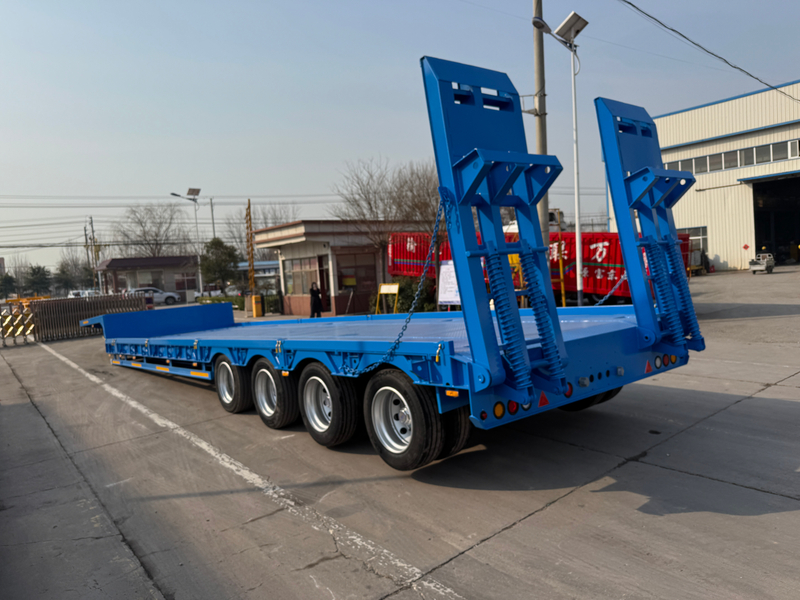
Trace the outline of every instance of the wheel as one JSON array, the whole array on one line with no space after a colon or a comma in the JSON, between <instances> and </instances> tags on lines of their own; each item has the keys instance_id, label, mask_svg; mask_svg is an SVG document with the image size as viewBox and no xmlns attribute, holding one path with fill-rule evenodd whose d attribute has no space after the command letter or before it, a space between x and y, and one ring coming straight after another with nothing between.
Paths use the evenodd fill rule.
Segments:
<instances>
[{"instance_id":1,"label":"wheel","mask_svg":"<svg viewBox=\"0 0 800 600\"><path fill-rule=\"evenodd\" d=\"M303 371L299 379L300 401L300 414L309 433L316 442L327 447L332 447L346 442L352 438L357 429L360 417L359 404L354 382L346 378L332 376L328 369L319 363L311 363Z\"/></svg>"},{"instance_id":2,"label":"wheel","mask_svg":"<svg viewBox=\"0 0 800 600\"><path fill-rule=\"evenodd\" d=\"M168 296L165 300L165 304L169 306L175 304L176 301L174 297Z\"/></svg>"},{"instance_id":3,"label":"wheel","mask_svg":"<svg viewBox=\"0 0 800 600\"><path fill-rule=\"evenodd\" d=\"M364 397L364 416L370 441L382 459L390 466L399 470L409 470L421 467L434 460L442 454L445 434L443 425L431 390L413 384L405 374L392 368L376 373L368 383Z\"/></svg>"},{"instance_id":4,"label":"wheel","mask_svg":"<svg viewBox=\"0 0 800 600\"><path fill-rule=\"evenodd\" d=\"M255 408L263 422L272 429L279 429L290 425L296 421L299 416L299 406L297 396L296 378L291 375L284 377L277 371L269 360L261 357L253 366L251 380L252 391Z\"/></svg>"},{"instance_id":5,"label":"wheel","mask_svg":"<svg viewBox=\"0 0 800 600\"><path fill-rule=\"evenodd\" d=\"M597 404L605 403L617 396L622 390L622 385L621 387L613 389L601 395L602 397L598 400Z\"/></svg>"},{"instance_id":6,"label":"wheel","mask_svg":"<svg viewBox=\"0 0 800 600\"><path fill-rule=\"evenodd\" d=\"M437 460L443 459L456 454L463 449L468 439L471 432L472 426L469 419L470 411L469 406L464 406L457 409L445 413L440 416L443 428L443 447L436 459Z\"/></svg>"},{"instance_id":7,"label":"wheel","mask_svg":"<svg viewBox=\"0 0 800 600\"><path fill-rule=\"evenodd\" d=\"M578 412L589 408L597 404L605 393L601 394L597 394L575 402L557 407L561 410L568 412Z\"/></svg>"},{"instance_id":8,"label":"wheel","mask_svg":"<svg viewBox=\"0 0 800 600\"><path fill-rule=\"evenodd\" d=\"M248 409L252 406L252 399L250 387L250 378L246 367L240 367L232 364L226 356L222 355L217 358L215 364L214 375L218 396L223 407L227 412L238 413Z\"/></svg>"}]
</instances>

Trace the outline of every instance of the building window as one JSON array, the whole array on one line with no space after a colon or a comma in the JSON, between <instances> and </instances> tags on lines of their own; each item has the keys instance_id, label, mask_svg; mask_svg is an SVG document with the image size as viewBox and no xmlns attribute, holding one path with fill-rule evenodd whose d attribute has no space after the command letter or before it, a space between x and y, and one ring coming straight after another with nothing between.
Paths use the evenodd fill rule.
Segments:
<instances>
[{"instance_id":1,"label":"building window","mask_svg":"<svg viewBox=\"0 0 800 600\"><path fill-rule=\"evenodd\" d=\"M789 152L790 158L797 158L799 154L798 149L799 151L798 143L797 139L794 141L789 142L789 148L790 148Z\"/></svg>"},{"instance_id":2,"label":"building window","mask_svg":"<svg viewBox=\"0 0 800 600\"><path fill-rule=\"evenodd\" d=\"M736 150L731 152L727 152L723 154L724 162L724 168L727 169L737 168L739 166L738 161L739 154Z\"/></svg>"},{"instance_id":3,"label":"building window","mask_svg":"<svg viewBox=\"0 0 800 600\"><path fill-rule=\"evenodd\" d=\"M708 164L707 157L702 157L694 159L694 173L704 173L708 172Z\"/></svg>"},{"instance_id":4,"label":"building window","mask_svg":"<svg viewBox=\"0 0 800 600\"><path fill-rule=\"evenodd\" d=\"M785 142L778 143L772 144L772 160L775 161L788 159L788 144L789 143Z\"/></svg>"},{"instance_id":5,"label":"building window","mask_svg":"<svg viewBox=\"0 0 800 600\"><path fill-rule=\"evenodd\" d=\"M746 166L755 164L754 148L748 148L739 151L740 159L740 166Z\"/></svg>"},{"instance_id":6,"label":"building window","mask_svg":"<svg viewBox=\"0 0 800 600\"><path fill-rule=\"evenodd\" d=\"M680 170L679 165L679 161L674 161L676 162L671 162L666 164L665 167L667 170Z\"/></svg>"},{"instance_id":7,"label":"building window","mask_svg":"<svg viewBox=\"0 0 800 600\"><path fill-rule=\"evenodd\" d=\"M350 291L361 292L374 292L377 288L375 258L375 254L343 254L336 257L337 269L337 285L339 294L349 293Z\"/></svg>"},{"instance_id":8,"label":"building window","mask_svg":"<svg viewBox=\"0 0 800 600\"><path fill-rule=\"evenodd\" d=\"M687 171L691 173L694 173L693 163L692 159L687 159L689 160L684 160L680 161L680 170L683 171Z\"/></svg>"},{"instance_id":9,"label":"building window","mask_svg":"<svg viewBox=\"0 0 800 600\"><path fill-rule=\"evenodd\" d=\"M761 164L766 163L771 161L771 145L763 145L755 148L756 162L757 164Z\"/></svg>"},{"instance_id":10,"label":"building window","mask_svg":"<svg viewBox=\"0 0 800 600\"><path fill-rule=\"evenodd\" d=\"M163 290L164 287L163 282L163 271L137 271L138 279L138 287L154 287Z\"/></svg>"},{"instance_id":11,"label":"building window","mask_svg":"<svg viewBox=\"0 0 800 600\"><path fill-rule=\"evenodd\" d=\"M715 154L708 157L709 171L717 171L722 170L722 154Z\"/></svg>"},{"instance_id":12,"label":"building window","mask_svg":"<svg viewBox=\"0 0 800 600\"><path fill-rule=\"evenodd\" d=\"M175 287L176 291L185 291L197 289L196 277L196 273L175 273Z\"/></svg>"},{"instance_id":13,"label":"building window","mask_svg":"<svg viewBox=\"0 0 800 600\"><path fill-rule=\"evenodd\" d=\"M317 257L312 258L296 259L288 259L284 260L284 273L286 294L305 295L309 294L311 283L316 282L319 286L317 266Z\"/></svg>"}]
</instances>

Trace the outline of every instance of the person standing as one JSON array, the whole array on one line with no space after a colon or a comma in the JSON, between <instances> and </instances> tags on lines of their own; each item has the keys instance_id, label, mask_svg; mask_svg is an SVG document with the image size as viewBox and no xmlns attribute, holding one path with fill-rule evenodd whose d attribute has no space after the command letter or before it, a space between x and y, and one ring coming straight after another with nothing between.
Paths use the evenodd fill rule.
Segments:
<instances>
[{"instance_id":1,"label":"person standing","mask_svg":"<svg viewBox=\"0 0 800 600\"><path fill-rule=\"evenodd\" d=\"M323 307L322 304L321 292L318 287L316 282L312 282L310 291L311 299L311 318L320 318Z\"/></svg>"}]
</instances>

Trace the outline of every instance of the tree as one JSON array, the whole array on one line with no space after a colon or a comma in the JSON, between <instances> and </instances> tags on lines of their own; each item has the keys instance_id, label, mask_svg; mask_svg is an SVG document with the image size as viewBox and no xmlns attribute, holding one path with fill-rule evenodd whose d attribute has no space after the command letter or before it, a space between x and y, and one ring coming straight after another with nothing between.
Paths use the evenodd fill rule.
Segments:
<instances>
[{"instance_id":1,"label":"tree","mask_svg":"<svg viewBox=\"0 0 800 600\"><path fill-rule=\"evenodd\" d=\"M50 291L51 281L51 273L48 269L40 265L34 265L29 268L27 279L26 287L34 296L42 295Z\"/></svg>"},{"instance_id":2,"label":"tree","mask_svg":"<svg viewBox=\"0 0 800 600\"><path fill-rule=\"evenodd\" d=\"M16 281L14 277L9 273L5 273L0 280L0 296L7 300L10 294L14 293L16 286Z\"/></svg>"},{"instance_id":3,"label":"tree","mask_svg":"<svg viewBox=\"0 0 800 600\"><path fill-rule=\"evenodd\" d=\"M122 219L113 225L114 239L119 243L118 252L125 257L150 257L183 255L191 252L190 236L185 224L188 220L185 211L176 203L164 203L131 206L127 209Z\"/></svg>"},{"instance_id":4,"label":"tree","mask_svg":"<svg viewBox=\"0 0 800 600\"><path fill-rule=\"evenodd\" d=\"M400 206L400 218L404 220L418 223L432 233L437 214L439 203L439 183L435 164L431 159L417 162L410 162L397 168L392 175L392 195L394 199ZM439 231L443 230L442 224Z\"/></svg>"},{"instance_id":5,"label":"tree","mask_svg":"<svg viewBox=\"0 0 800 600\"><path fill-rule=\"evenodd\" d=\"M30 264L26 255L21 255L17 254L12 256L9 262L9 272L13 274L16 284L16 294L20 297L25 295L27 276L30 268Z\"/></svg>"},{"instance_id":6,"label":"tree","mask_svg":"<svg viewBox=\"0 0 800 600\"><path fill-rule=\"evenodd\" d=\"M389 167L388 161L371 159L348 163L341 183L334 186L334 192L339 195L342 201L331 210L332 215L340 219L351 221L355 229L367 238L379 252L379 283L384 281L386 251L392 234L403 227L399 220L406 215L402 203L397 201L393 179L393 173Z\"/></svg>"},{"instance_id":7,"label":"tree","mask_svg":"<svg viewBox=\"0 0 800 600\"><path fill-rule=\"evenodd\" d=\"M253 229L255 230L291 222L299 219L300 210L298 206L292 205L266 204L252 211ZM233 244L241 256L247 257L247 242L246 209L242 208L227 216L225 220L225 238ZM277 252L272 249L261 249L255 248L255 260L273 260L277 258Z\"/></svg>"},{"instance_id":8,"label":"tree","mask_svg":"<svg viewBox=\"0 0 800 600\"><path fill-rule=\"evenodd\" d=\"M235 247L224 243L220 238L214 238L205 245L204 253L201 257L201 270L206 283L216 283L223 287L227 282L236 276L237 268L237 262L239 262L239 256Z\"/></svg>"},{"instance_id":9,"label":"tree","mask_svg":"<svg viewBox=\"0 0 800 600\"><path fill-rule=\"evenodd\" d=\"M56 271L53 276L53 283L56 290L66 292L73 289L81 289L94 287L94 273L87 261L87 257L76 247L67 247L62 249Z\"/></svg>"}]
</instances>

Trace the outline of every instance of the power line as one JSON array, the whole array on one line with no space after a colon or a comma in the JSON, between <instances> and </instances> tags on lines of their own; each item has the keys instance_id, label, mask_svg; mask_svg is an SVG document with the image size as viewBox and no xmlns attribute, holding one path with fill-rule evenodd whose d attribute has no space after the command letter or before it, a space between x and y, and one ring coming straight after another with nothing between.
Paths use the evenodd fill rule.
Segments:
<instances>
[{"instance_id":1,"label":"power line","mask_svg":"<svg viewBox=\"0 0 800 600\"><path fill-rule=\"evenodd\" d=\"M619 0L617 1L631 8L647 20L666 30L675 34L696 48L721 61L736 70L789 98L794 101L800 103L800 100L772 85L742 68L732 63L723 57L706 48L679 31L667 25L652 15L637 6L628 0Z\"/></svg>"}]
</instances>

